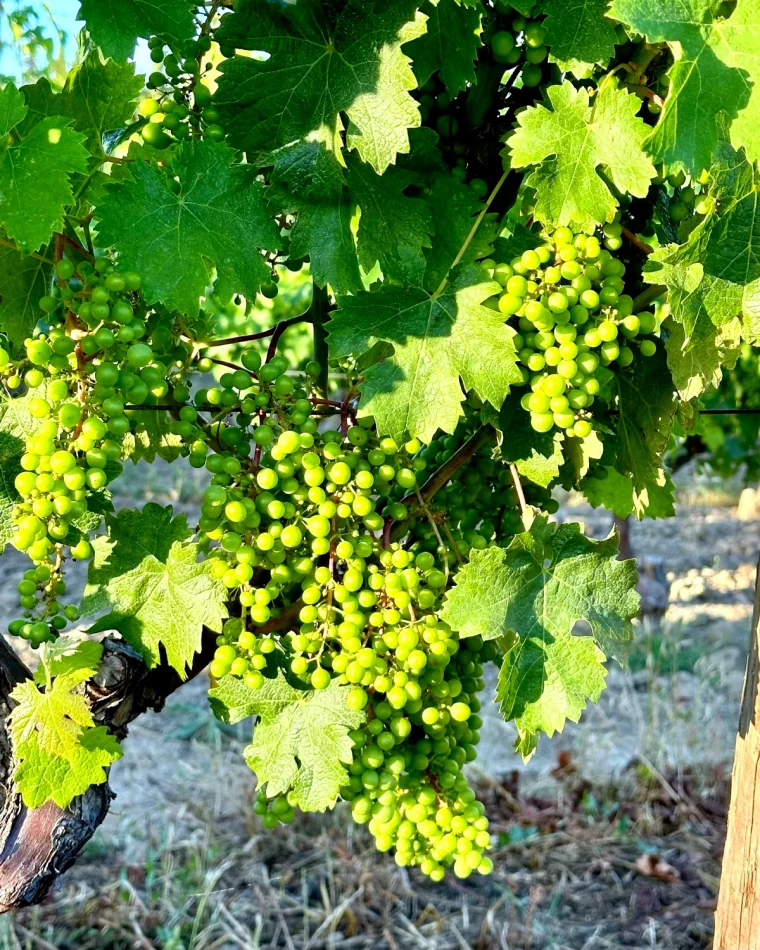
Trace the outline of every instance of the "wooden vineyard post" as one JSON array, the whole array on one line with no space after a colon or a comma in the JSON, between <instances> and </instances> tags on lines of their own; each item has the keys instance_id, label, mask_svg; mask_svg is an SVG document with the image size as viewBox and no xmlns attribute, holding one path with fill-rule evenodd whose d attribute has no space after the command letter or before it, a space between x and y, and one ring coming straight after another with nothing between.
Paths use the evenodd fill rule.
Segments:
<instances>
[{"instance_id":1,"label":"wooden vineyard post","mask_svg":"<svg viewBox=\"0 0 760 950\"><path fill-rule=\"evenodd\" d=\"M732 774L731 796L715 926L714 950L758 950L760 946L760 635L760 560L757 573L746 671Z\"/></svg>"}]
</instances>

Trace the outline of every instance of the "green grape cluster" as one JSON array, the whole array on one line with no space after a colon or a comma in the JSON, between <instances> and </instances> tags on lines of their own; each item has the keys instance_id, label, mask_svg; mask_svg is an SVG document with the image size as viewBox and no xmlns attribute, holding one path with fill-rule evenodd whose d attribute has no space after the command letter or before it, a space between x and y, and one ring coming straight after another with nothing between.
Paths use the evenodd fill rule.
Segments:
<instances>
[{"instance_id":1,"label":"green grape cluster","mask_svg":"<svg viewBox=\"0 0 760 950\"><path fill-rule=\"evenodd\" d=\"M407 647L388 651L398 669L393 675L395 686L384 698L372 695L371 716L365 729L351 733L356 751L343 797L351 802L352 817L359 823L367 823L379 851L395 851L396 864L416 867L438 882L450 865L458 877L468 877L474 870L487 875L492 869L492 861L484 854L491 842L483 806L478 802L461 768L474 759L482 721L478 715L483 661L494 658L493 648L476 638L463 643L431 613L406 628ZM416 675L409 661L419 653L427 656L426 666ZM398 709L397 691L420 696ZM402 658L416 634L420 639L405 662Z\"/></svg>"},{"instance_id":2,"label":"green grape cluster","mask_svg":"<svg viewBox=\"0 0 760 950\"><path fill-rule=\"evenodd\" d=\"M211 62L204 63L204 57L213 49L210 35L204 34L189 40L178 49L171 45L175 42L171 37L154 36L149 39L150 58L157 68L148 76L147 87L157 92L157 98L145 98L140 102L139 112L147 121L140 131L143 141L155 149L164 150L174 143L200 137L216 142L225 140L225 131L219 123L219 114L213 103L213 94L210 88L201 81L202 74L211 68Z\"/></svg>"},{"instance_id":3,"label":"green grape cluster","mask_svg":"<svg viewBox=\"0 0 760 950\"><path fill-rule=\"evenodd\" d=\"M666 180L673 190L669 203L669 211L672 221L678 224L693 216L698 220L715 210L716 204L715 199L707 193L707 185L709 181L709 175L705 172L696 180L688 179L683 171L679 171L668 176Z\"/></svg>"},{"instance_id":4,"label":"green grape cluster","mask_svg":"<svg viewBox=\"0 0 760 950\"><path fill-rule=\"evenodd\" d=\"M547 31L540 21L531 19L520 14L515 14L507 27L500 29L491 36L490 44L493 56L497 63L520 70L520 81L522 86L530 88L536 87L542 82L543 72L541 66L547 59L549 52L545 42Z\"/></svg>"},{"instance_id":5,"label":"green grape cluster","mask_svg":"<svg viewBox=\"0 0 760 950\"><path fill-rule=\"evenodd\" d=\"M178 340L170 323L147 311L140 296L141 277L135 272L121 272L104 258L76 264L64 257L56 263L54 288L38 302L43 315L40 332L25 341L25 352L15 360L5 348L0 356L0 373L9 389L27 386L29 413L38 425L27 438L15 487L21 498L13 513L15 532L11 542L35 562L37 575L24 577L19 589L25 616L12 623L10 631L43 642L42 624L47 625L47 636L52 637L74 616L61 610L56 598L61 591L60 567L66 550L75 561L91 558L89 500L122 472L123 437L143 424L128 408L169 395L184 400L190 392L182 383L192 349Z\"/></svg>"},{"instance_id":6,"label":"green grape cluster","mask_svg":"<svg viewBox=\"0 0 760 950\"><path fill-rule=\"evenodd\" d=\"M188 440L191 464L205 466L212 476L201 507L199 538L216 575L235 597L241 615L225 622L210 670L212 677L236 676L254 691L262 688L268 675L281 668L310 688L324 690L334 681L346 687L348 708L367 711L367 727L352 733L355 752L343 798L351 801L354 817L368 824L382 850L394 849L399 865L417 865L437 880L450 864L459 875L489 871L487 822L460 769L474 758L481 720L478 716L482 663L496 655L492 647L474 639L463 643L437 616L448 580L450 549L408 536L408 546L391 538L418 504L418 481L428 466L419 440L400 445L378 436L370 418L349 426L343 406L341 429L319 427L321 406L310 375L288 376L286 362L277 356L262 365L255 349L244 351L241 369L222 376L219 387L198 391L195 399L218 407L228 423L214 426L213 446L186 411L182 435ZM270 824L291 816L289 799L269 801L263 789L256 806ZM433 828L438 811L443 823Z\"/></svg>"},{"instance_id":7,"label":"green grape cluster","mask_svg":"<svg viewBox=\"0 0 760 950\"><path fill-rule=\"evenodd\" d=\"M593 429L593 417L590 410L597 398L608 402L614 373L632 364L637 357L651 357L656 351L657 320L652 312L633 313L633 299L624 293L625 265L611 253L620 247L622 227L616 221L604 226L604 249L595 235L575 234L567 227L557 228L542 244L507 263L484 262L484 268L505 290L489 304L510 318L518 334L514 337L524 381L530 388L521 401L536 432L547 432L557 427L570 436L587 437Z\"/></svg>"},{"instance_id":8,"label":"green grape cluster","mask_svg":"<svg viewBox=\"0 0 760 950\"><path fill-rule=\"evenodd\" d=\"M257 793L253 808L254 813L260 816L264 827L270 830L281 824L291 824L295 817L296 811L284 795L277 795L270 799L267 795L265 788L261 788Z\"/></svg>"}]
</instances>

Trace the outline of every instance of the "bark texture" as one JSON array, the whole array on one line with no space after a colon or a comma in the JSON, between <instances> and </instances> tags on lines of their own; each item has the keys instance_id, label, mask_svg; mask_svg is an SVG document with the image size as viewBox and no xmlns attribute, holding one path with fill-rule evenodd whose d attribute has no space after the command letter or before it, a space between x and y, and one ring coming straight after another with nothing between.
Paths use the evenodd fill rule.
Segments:
<instances>
[{"instance_id":1,"label":"bark texture","mask_svg":"<svg viewBox=\"0 0 760 950\"><path fill-rule=\"evenodd\" d=\"M11 706L9 695L15 685L32 675L0 635L0 784L5 796L0 812L0 912L40 902L58 877L71 866L106 816L114 796L108 784L93 786L64 810L50 802L35 810L27 809L13 789L11 778L15 767L6 725ZM103 660L96 676L83 687L96 721L105 726L121 740L125 737L129 723L146 710L158 710L184 680L165 663L149 671L138 653L121 640L109 637L104 640ZM201 672L213 656L216 635L206 630L203 649L196 657L187 679Z\"/></svg>"},{"instance_id":2,"label":"bark texture","mask_svg":"<svg viewBox=\"0 0 760 950\"><path fill-rule=\"evenodd\" d=\"M760 564L759 560L747 664L732 776L731 797L716 919L714 950L757 950L760 946L760 637Z\"/></svg>"}]
</instances>

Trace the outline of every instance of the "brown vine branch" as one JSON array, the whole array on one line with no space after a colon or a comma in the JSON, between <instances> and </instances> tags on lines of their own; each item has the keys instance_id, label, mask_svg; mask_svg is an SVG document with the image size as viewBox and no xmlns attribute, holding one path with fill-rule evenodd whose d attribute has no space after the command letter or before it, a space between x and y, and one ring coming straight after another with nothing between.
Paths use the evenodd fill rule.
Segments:
<instances>
[{"instance_id":1,"label":"brown vine branch","mask_svg":"<svg viewBox=\"0 0 760 950\"><path fill-rule=\"evenodd\" d=\"M489 426L483 426L474 433L456 452L433 473L419 490L420 495L424 505L428 505L437 492L444 487L457 471L469 461L486 441L493 436L494 430ZM389 540L397 540L407 532L410 526L425 511L420 506L412 511L407 519L397 522L390 534ZM413 491L404 497L402 503L408 506L412 505L417 499L417 492Z\"/></svg>"},{"instance_id":2,"label":"brown vine branch","mask_svg":"<svg viewBox=\"0 0 760 950\"><path fill-rule=\"evenodd\" d=\"M66 243L74 249L82 256L92 262L95 262L95 255L91 253L79 242L67 234L62 232L60 235L62 241Z\"/></svg>"},{"instance_id":3,"label":"brown vine branch","mask_svg":"<svg viewBox=\"0 0 760 950\"><path fill-rule=\"evenodd\" d=\"M667 292L668 288L663 285L653 285L645 290L634 299L632 305L634 314L647 307L648 305Z\"/></svg>"},{"instance_id":4,"label":"brown vine branch","mask_svg":"<svg viewBox=\"0 0 760 950\"><path fill-rule=\"evenodd\" d=\"M424 503L429 503L437 492L444 487L454 474L473 457L481 446L494 435L494 430L489 426L484 426L479 429L445 462L431 475L419 491ZM415 500L416 494L412 492L404 498L402 503L408 504Z\"/></svg>"},{"instance_id":5,"label":"brown vine branch","mask_svg":"<svg viewBox=\"0 0 760 950\"><path fill-rule=\"evenodd\" d=\"M653 248L639 238L627 228L623 227L621 233L626 239L644 253L644 254L649 255L653 252Z\"/></svg>"},{"instance_id":6,"label":"brown vine branch","mask_svg":"<svg viewBox=\"0 0 760 950\"><path fill-rule=\"evenodd\" d=\"M226 367L236 371L241 370L249 374L252 378L257 379L258 377L253 371L249 370L242 366L231 362L215 358L207 357L212 363Z\"/></svg>"},{"instance_id":7,"label":"brown vine branch","mask_svg":"<svg viewBox=\"0 0 760 950\"><path fill-rule=\"evenodd\" d=\"M301 314L279 322L269 329L250 334L211 341L202 345L206 348L250 342L268 338L277 334L281 335L285 330L292 326L302 323L311 323L311 310L308 310Z\"/></svg>"}]
</instances>

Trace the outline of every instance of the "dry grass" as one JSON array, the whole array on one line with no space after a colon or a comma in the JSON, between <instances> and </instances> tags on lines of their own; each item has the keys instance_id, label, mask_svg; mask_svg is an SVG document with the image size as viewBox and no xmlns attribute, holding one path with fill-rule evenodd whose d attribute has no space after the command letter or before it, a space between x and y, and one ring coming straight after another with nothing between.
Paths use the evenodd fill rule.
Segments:
<instances>
[{"instance_id":1,"label":"dry grass","mask_svg":"<svg viewBox=\"0 0 760 950\"><path fill-rule=\"evenodd\" d=\"M293 826L262 833L244 802L237 821L206 825L202 834L173 839L171 826L151 838L145 862L121 865L117 851L103 852L95 842L60 891L43 906L0 919L0 950L219 950L273 948L292 950L467 950L611 950L615 948L661 948L692 950L709 946L723 824L725 784L718 775L711 793L705 785L697 796L688 777L655 775L641 767L628 772L625 789L592 790L576 779L572 761L565 755L557 765L563 791L558 802L522 797L514 779L482 787L496 839L494 875L436 885L373 851L366 832L348 822L346 814L301 817Z\"/></svg>"}]
</instances>

